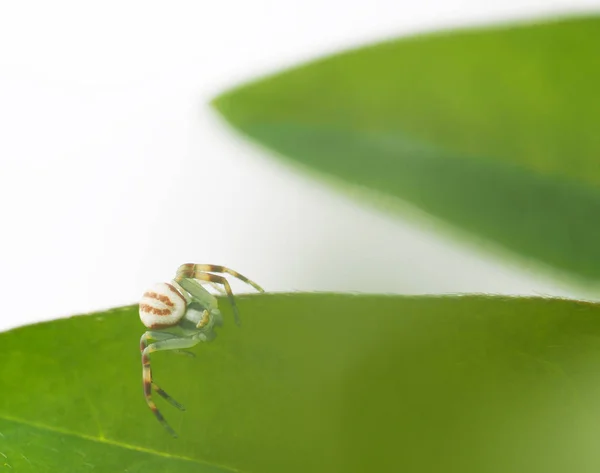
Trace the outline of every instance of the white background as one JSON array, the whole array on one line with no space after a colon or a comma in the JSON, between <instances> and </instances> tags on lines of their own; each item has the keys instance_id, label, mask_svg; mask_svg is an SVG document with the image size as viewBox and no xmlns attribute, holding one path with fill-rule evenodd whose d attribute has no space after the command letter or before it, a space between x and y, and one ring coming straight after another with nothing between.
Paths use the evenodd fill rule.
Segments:
<instances>
[{"instance_id":1,"label":"white background","mask_svg":"<svg viewBox=\"0 0 600 473\"><path fill-rule=\"evenodd\" d=\"M401 222L292 169L242 139L224 125L206 103L220 91L254 77L334 51L388 37L427 30L567 12L574 13L600 6L599 1L504 1L495 5L479 0L380 1L314 0L292 2L256 0L178 1L31 2L0 1L0 277L1 299L0 330L26 323L137 302L140 293L153 282L170 279L180 262L223 263L258 281L269 291L332 290L408 293L480 292L577 296L579 292L527 270L443 236L433 223Z\"/></svg>"}]
</instances>

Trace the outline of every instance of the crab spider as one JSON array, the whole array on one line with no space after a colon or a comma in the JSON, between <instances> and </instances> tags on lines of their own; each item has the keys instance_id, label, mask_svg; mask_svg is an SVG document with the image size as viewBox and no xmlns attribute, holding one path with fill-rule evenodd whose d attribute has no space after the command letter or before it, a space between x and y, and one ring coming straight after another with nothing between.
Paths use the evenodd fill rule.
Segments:
<instances>
[{"instance_id":1,"label":"crab spider","mask_svg":"<svg viewBox=\"0 0 600 473\"><path fill-rule=\"evenodd\" d=\"M223 266L203 264L183 264L178 268L175 278L169 283L159 283L144 293L139 305L140 319L149 330L141 336L140 345L142 356L144 396L148 405L158 420L173 437L178 437L160 412L152 399L153 390L175 407L181 410L186 409L162 389L153 381L149 355L153 352L167 350L181 351L194 346L199 343L213 340L216 336L213 328L222 325L222 317L218 307L218 300L202 286L206 284L217 287L222 291L218 285L222 285L232 306L236 324L240 325L238 312L230 285L225 277L214 273L229 274L252 286L260 292L265 292L260 286L239 273Z\"/></svg>"}]
</instances>

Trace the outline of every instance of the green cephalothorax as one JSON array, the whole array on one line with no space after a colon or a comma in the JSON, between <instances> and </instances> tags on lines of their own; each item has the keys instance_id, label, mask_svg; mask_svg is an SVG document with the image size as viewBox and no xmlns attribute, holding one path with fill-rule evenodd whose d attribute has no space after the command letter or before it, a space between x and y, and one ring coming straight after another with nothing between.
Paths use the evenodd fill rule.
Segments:
<instances>
[{"instance_id":1,"label":"green cephalothorax","mask_svg":"<svg viewBox=\"0 0 600 473\"><path fill-rule=\"evenodd\" d=\"M178 268L175 278L169 283L159 283L144 293L139 305L140 319L149 330L142 335L140 342L140 348L142 355L144 396L148 405L157 418L174 437L178 436L165 420L152 399L153 390L177 408L184 411L184 407L153 382L149 354L156 351L171 350L184 350L202 342L212 341L216 336L214 328L222 325L223 321L218 305L218 299L204 288L203 283L217 287L222 293L221 284L232 305L236 324L240 325L239 316L231 288L225 277L214 273L230 274L252 286L260 292L265 292L260 286L235 271L222 266L203 264L183 264Z\"/></svg>"}]
</instances>

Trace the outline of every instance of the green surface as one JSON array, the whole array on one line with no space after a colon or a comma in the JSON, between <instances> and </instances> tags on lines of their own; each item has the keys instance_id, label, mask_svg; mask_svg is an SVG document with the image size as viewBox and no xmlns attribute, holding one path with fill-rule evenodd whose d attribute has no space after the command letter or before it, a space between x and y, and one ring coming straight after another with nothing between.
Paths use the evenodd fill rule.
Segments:
<instances>
[{"instance_id":1,"label":"green surface","mask_svg":"<svg viewBox=\"0 0 600 473\"><path fill-rule=\"evenodd\" d=\"M191 459L168 455L163 452L147 450L120 442L112 442L93 436L89 437L77 432L67 432L54 425L35 425L21 419L11 420L5 417L0 417L0 432L4 432L0 439L0 471L48 473L63 472L100 472L113 473L118 472L139 473L154 472L185 473L226 473L232 471Z\"/></svg>"},{"instance_id":2,"label":"green surface","mask_svg":"<svg viewBox=\"0 0 600 473\"><path fill-rule=\"evenodd\" d=\"M37 472L71 471L120 472L152 471L245 472L384 472L537 473L600 471L600 306L573 301L492 297L401 297L318 294L279 294L238 298L243 327L234 326L230 309L222 302L226 323L214 342L194 348L195 359L167 352L153 355L154 374L160 385L188 408L181 413L158 398L159 407L181 437L172 439L146 408L142 393L139 337L144 330L133 307L19 328L0 335L0 471Z\"/></svg>"},{"instance_id":3,"label":"green surface","mask_svg":"<svg viewBox=\"0 0 600 473\"><path fill-rule=\"evenodd\" d=\"M364 186L403 199L459 228L590 283L600 281L600 97L600 16L500 28L444 33L397 40L329 57L226 92L214 100L214 105L230 123L245 134L301 164L349 183Z\"/></svg>"}]
</instances>

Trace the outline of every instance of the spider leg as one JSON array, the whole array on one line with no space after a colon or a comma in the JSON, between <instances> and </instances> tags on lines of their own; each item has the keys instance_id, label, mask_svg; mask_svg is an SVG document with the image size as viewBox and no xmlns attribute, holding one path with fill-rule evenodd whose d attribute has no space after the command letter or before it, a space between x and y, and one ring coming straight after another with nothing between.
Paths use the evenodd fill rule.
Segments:
<instances>
[{"instance_id":1,"label":"spider leg","mask_svg":"<svg viewBox=\"0 0 600 473\"><path fill-rule=\"evenodd\" d=\"M152 382L151 384L153 389L162 397L166 400L172 405L180 410L185 411L185 407L174 399L167 393L156 384L157 383Z\"/></svg>"},{"instance_id":2,"label":"spider leg","mask_svg":"<svg viewBox=\"0 0 600 473\"><path fill-rule=\"evenodd\" d=\"M201 305L203 309L212 310L218 308L218 301L215 296L206 290L202 285L200 281L188 278L177 277L174 282L190 294L193 300Z\"/></svg>"},{"instance_id":3,"label":"spider leg","mask_svg":"<svg viewBox=\"0 0 600 473\"><path fill-rule=\"evenodd\" d=\"M140 350L143 354L144 349L150 344L148 340L166 340L174 338L177 338L177 336L173 334L166 332L150 331L146 331L142 336L140 342ZM179 409L184 411L185 407L174 399L152 380L151 387L161 396L165 399L175 407ZM184 352L188 355L195 356L193 353L189 352ZM181 352L184 350L173 350L176 352ZM152 375L150 371L150 378Z\"/></svg>"},{"instance_id":4,"label":"spider leg","mask_svg":"<svg viewBox=\"0 0 600 473\"><path fill-rule=\"evenodd\" d=\"M223 285L233 309L235 322L239 326L240 324L239 313L236 305L234 296L229 283L226 278L222 276L204 272L199 270L189 274L187 273L178 275L175 280L180 285L189 292L194 297L196 297L193 287L189 287L190 279L195 279L201 281L206 281L215 282ZM209 292L202 288L203 292Z\"/></svg>"},{"instance_id":5,"label":"spider leg","mask_svg":"<svg viewBox=\"0 0 600 473\"><path fill-rule=\"evenodd\" d=\"M195 358L196 356L193 352L185 350L174 350L174 353L178 353L177 354L186 356L191 358Z\"/></svg>"},{"instance_id":6,"label":"spider leg","mask_svg":"<svg viewBox=\"0 0 600 473\"><path fill-rule=\"evenodd\" d=\"M147 336L144 341L144 337L148 332L142 336L142 343L146 344L142 351L143 379L144 395L148 405L158 420L173 437L178 437L175 432L166 421L158 409L152 398L152 389L156 390L158 394L163 397L177 407L182 406L171 398L168 394L152 381L152 375L149 354L158 351L191 348L203 340L199 339L174 337L162 340L149 344L147 343L147 339L152 337L157 332L150 332L152 335Z\"/></svg>"},{"instance_id":7,"label":"spider leg","mask_svg":"<svg viewBox=\"0 0 600 473\"><path fill-rule=\"evenodd\" d=\"M206 283L209 285L219 293L219 294L224 295L226 294L225 290L217 284L209 281L209 282Z\"/></svg>"},{"instance_id":8,"label":"spider leg","mask_svg":"<svg viewBox=\"0 0 600 473\"><path fill-rule=\"evenodd\" d=\"M264 292L264 289L256 283L237 272L226 267L218 265L204 264L196 264L188 263L180 266L177 271L177 276L181 276L191 278L197 272L204 272L223 273L231 275L250 285L260 292Z\"/></svg>"}]
</instances>

